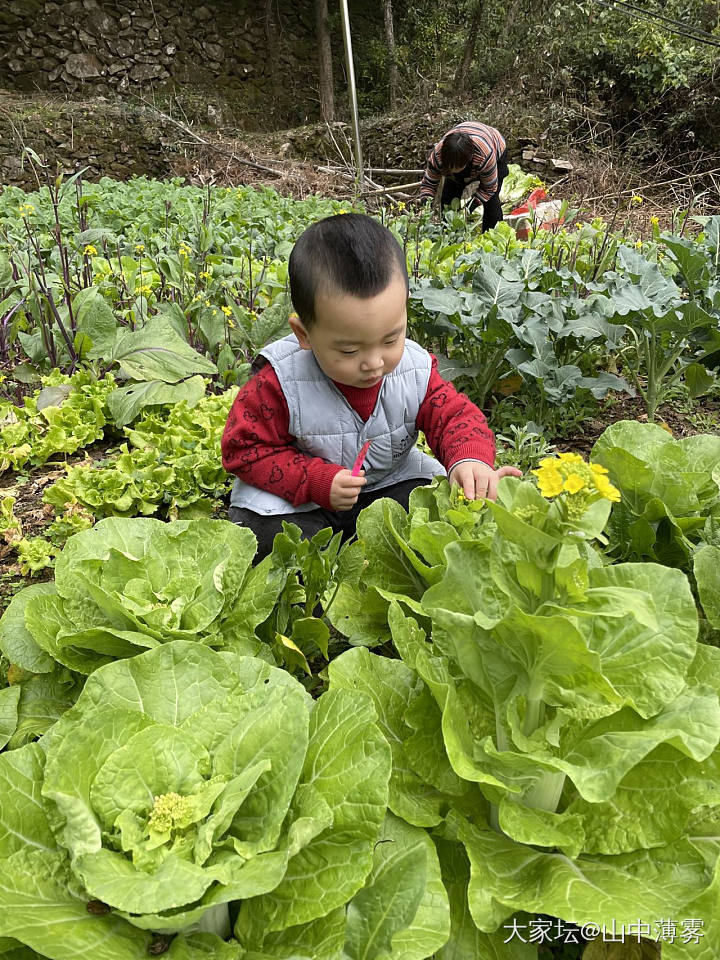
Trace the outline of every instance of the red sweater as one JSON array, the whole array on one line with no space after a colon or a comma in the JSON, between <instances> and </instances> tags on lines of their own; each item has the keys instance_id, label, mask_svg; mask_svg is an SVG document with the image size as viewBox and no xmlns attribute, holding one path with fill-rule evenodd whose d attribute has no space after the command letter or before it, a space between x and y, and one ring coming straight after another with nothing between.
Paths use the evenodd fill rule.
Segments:
<instances>
[{"instance_id":1,"label":"red sweater","mask_svg":"<svg viewBox=\"0 0 720 960\"><path fill-rule=\"evenodd\" d=\"M272 365L268 361L239 392L231 408L221 442L223 466L248 484L273 493L295 505L311 502L330 510L330 488L335 475L344 467L301 452L294 445L294 438L289 432L289 413L287 403ZM483 414L473 403L438 374L436 357L432 357L432 367L426 394L418 412L416 427L423 431L432 452L448 471L458 461L468 459L480 460L493 466L495 453L494 437ZM351 387L333 381L354 410L366 422L373 411L383 381L370 388Z\"/></svg>"}]
</instances>

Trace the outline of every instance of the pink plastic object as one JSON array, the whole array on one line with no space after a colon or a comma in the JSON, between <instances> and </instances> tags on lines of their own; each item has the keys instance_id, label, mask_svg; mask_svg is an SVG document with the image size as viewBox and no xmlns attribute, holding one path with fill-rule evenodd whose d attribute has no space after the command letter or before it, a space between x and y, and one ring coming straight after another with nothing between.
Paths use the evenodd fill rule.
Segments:
<instances>
[{"instance_id":1,"label":"pink plastic object","mask_svg":"<svg viewBox=\"0 0 720 960\"><path fill-rule=\"evenodd\" d=\"M353 465L351 473L352 476L359 476L360 471L372 441L370 439L363 444Z\"/></svg>"}]
</instances>

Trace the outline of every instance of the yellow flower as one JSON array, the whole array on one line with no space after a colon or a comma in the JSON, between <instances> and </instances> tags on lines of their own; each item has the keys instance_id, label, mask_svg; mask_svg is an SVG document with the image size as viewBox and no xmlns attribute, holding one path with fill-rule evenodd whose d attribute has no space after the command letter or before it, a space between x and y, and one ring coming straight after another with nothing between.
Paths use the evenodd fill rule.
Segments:
<instances>
[{"instance_id":1,"label":"yellow flower","mask_svg":"<svg viewBox=\"0 0 720 960\"><path fill-rule=\"evenodd\" d=\"M541 494L545 497L551 497L559 495L563 489L563 479L558 470L550 466L547 466L540 469L532 471L538 478L538 483Z\"/></svg>"},{"instance_id":2,"label":"yellow flower","mask_svg":"<svg viewBox=\"0 0 720 960\"><path fill-rule=\"evenodd\" d=\"M135 251L139 253L145 252L144 251L146 246L142 243L138 243L136 244L135 245Z\"/></svg>"},{"instance_id":3,"label":"yellow flower","mask_svg":"<svg viewBox=\"0 0 720 960\"><path fill-rule=\"evenodd\" d=\"M605 476L597 476L595 479L595 485L597 490L604 498L613 502L620 502L621 498L620 491L613 485L609 481Z\"/></svg>"},{"instance_id":4,"label":"yellow flower","mask_svg":"<svg viewBox=\"0 0 720 960\"><path fill-rule=\"evenodd\" d=\"M631 204L637 206L641 205L644 202L642 197L638 195L634 195L631 199Z\"/></svg>"},{"instance_id":5,"label":"yellow flower","mask_svg":"<svg viewBox=\"0 0 720 960\"><path fill-rule=\"evenodd\" d=\"M548 498L557 496L562 493L568 494L574 499L567 502L568 516L579 515L600 496L617 503L620 499L620 493L610 482L607 475L609 470L598 464L588 464L578 453L563 453L555 457L547 457L540 461L539 469L532 471L538 478L538 484L541 494Z\"/></svg>"},{"instance_id":6,"label":"yellow flower","mask_svg":"<svg viewBox=\"0 0 720 960\"><path fill-rule=\"evenodd\" d=\"M575 474L571 474L565 481L563 485L563 489L571 494L576 494L586 486L586 480Z\"/></svg>"},{"instance_id":7,"label":"yellow flower","mask_svg":"<svg viewBox=\"0 0 720 960\"><path fill-rule=\"evenodd\" d=\"M226 317L230 317L232 314L232 310L229 306L225 305L221 307L222 312L224 313Z\"/></svg>"},{"instance_id":8,"label":"yellow flower","mask_svg":"<svg viewBox=\"0 0 720 960\"><path fill-rule=\"evenodd\" d=\"M33 213L35 213L35 206L29 202L25 202L19 206L19 213L21 217L25 218L29 216Z\"/></svg>"},{"instance_id":9,"label":"yellow flower","mask_svg":"<svg viewBox=\"0 0 720 960\"><path fill-rule=\"evenodd\" d=\"M636 240L634 244L635 249L639 249L638 250L642 248L642 240Z\"/></svg>"},{"instance_id":10,"label":"yellow flower","mask_svg":"<svg viewBox=\"0 0 720 960\"><path fill-rule=\"evenodd\" d=\"M539 488L542 495L548 498L556 496L562 493L563 487L562 477L557 473L553 474L549 474L539 477Z\"/></svg>"},{"instance_id":11,"label":"yellow flower","mask_svg":"<svg viewBox=\"0 0 720 960\"><path fill-rule=\"evenodd\" d=\"M205 305L206 307L210 307L211 306L211 302L210 301L206 299L205 301Z\"/></svg>"},{"instance_id":12,"label":"yellow flower","mask_svg":"<svg viewBox=\"0 0 720 960\"><path fill-rule=\"evenodd\" d=\"M204 279L210 279L212 276L213 270L212 272L212 267L209 267L205 270L200 272L200 277Z\"/></svg>"},{"instance_id":13,"label":"yellow flower","mask_svg":"<svg viewBox=\"0 0 720 960\"><path fill-rule=\"evenodd\" d=\"M96 256L98 252L95 246L91 244L87 244L83 250L83 255L88 256Z\"/></svg>"},{"instance_id":14,"label":"yellow flower","mask_svg":"<svg viewBox=\"0 0 720 960\"><path fill-rule=\"evenodd\" d=\"M178 251L180 256L186 258L190 256L191 251L189 247L185 244L181 244Z\"/></svg>"},{"instance_id":15,"label":"yellow flower","mask_svg":"<svg viewBox=\"0 0 720 960\"><path fill-rule=\"evenodd\" d=\"M659 224L659 218L656 216L652 216L650 219L650 223L654 226L658 226Z\"/></svg>"}]
</instances>

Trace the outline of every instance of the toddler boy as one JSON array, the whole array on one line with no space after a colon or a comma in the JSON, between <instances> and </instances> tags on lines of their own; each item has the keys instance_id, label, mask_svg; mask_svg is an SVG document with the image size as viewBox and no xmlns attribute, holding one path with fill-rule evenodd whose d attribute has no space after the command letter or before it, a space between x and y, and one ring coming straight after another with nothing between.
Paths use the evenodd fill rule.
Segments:
<instances>
[{"instance_id":1,"label":"toddler boy","mask_svg":"<svg viewBox=\"0 0 720 960\"><path fill-rule=\"evenodd\" d=\"M481 411L438 374L436 359L415 342L406 339L408 279L404 252L389 230L367 215L343 214L321 220L304 231L293 248L289 263L290 293L297 316L290 319L292 334L265 347L253 367L254 376L239 392L229 414L222 441L223 467L236 474L229 511L231 521L250 527L258 538L258 560L269 553L283 520L297 524L308 538L328 525L346 537L354 532L358 512L379 497L391 497L406 507L412 489L447 471L450 481L459 484L468 498L496 498L498 480L505 475L521 476L515 467L494 468L494 438ZM367 439L371 441L359 476L352 476L352 465ZM423 431L436 460L415 448L418 429Z\"/></svg>"}]
</instances>

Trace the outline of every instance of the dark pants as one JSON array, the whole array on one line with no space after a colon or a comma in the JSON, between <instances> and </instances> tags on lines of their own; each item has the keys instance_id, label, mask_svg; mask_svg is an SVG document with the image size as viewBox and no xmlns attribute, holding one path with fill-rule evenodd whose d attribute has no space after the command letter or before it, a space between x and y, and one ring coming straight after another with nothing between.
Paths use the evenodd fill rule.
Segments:
<instances>
[{"instance_id":1,"label":"dark pants","mask_svg":"<svg viewBox=\"0 0 720 960\"><path fill-rule=\"evenodd\" d=\"M309 511L282 514L262 515L248 509L230 506L229 511L229 519L233 522L251 529L257 537L258 547L255 562L259 562L271 552L275 535L282 532L282 521L293 523L301 528L304 539L310 539L321 530L329 526L336 532L341 531L343 542L354 534L358 513L378 498L388 497L396 501L407 511L410 493L418 486L425 485L430 481L420 478L415 478L366 493L361 493L355 506L347 511L333 511L320 508Z\"/></svg>"},{"instance_id":2,"label":"dark pants","mask_svg":"<svg viewBox=\"0 0 720 960\"><path fill-rule=\"evenodd\" d=\"M504 179L508 174L507 149L497 158L498 186L497 191L489 199L483 203L483 215L482 228L483 232L490 229L503 219L503 212L499 197L500 192ZM441 196L441 209L451 204L453 199L460 199L465 188L472 178L461 171L453 176L446 176ZM471 211L475 208L476 204L471 203L470 207Z\"/></svg>"}]
</instances>

